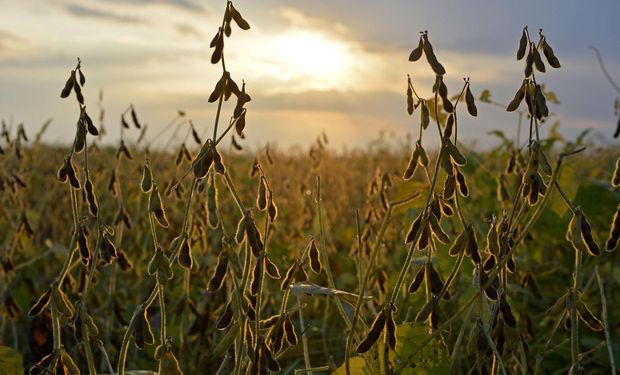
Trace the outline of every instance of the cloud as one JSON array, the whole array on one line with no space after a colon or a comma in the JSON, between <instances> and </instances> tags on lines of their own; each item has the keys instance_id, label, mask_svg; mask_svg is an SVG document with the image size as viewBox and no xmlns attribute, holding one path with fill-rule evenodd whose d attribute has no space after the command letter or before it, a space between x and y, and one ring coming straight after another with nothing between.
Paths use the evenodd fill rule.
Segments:
<instances>
[{"instance_id":1,"label":"cloud","mask_svg":"<svg viewBox=\"0 0 620 375\"><path fill-rule=\"evenodd\" d=\"M204 37L203 33L201 32L196 28L190 24L186 23L178 23L175 25L175 29L181 34L186 36L190 36L198 38L200 38Z\"/></svg>"},{"instance_id":2,"label":"cloud","mask_svg":"<svg viewBox=\"0 0 620 375\"><path fill-rule=\"evenodd\" d=\"M204 12L205 10L203 6L193 1L189 0L112 0L111 2L119 3L123 3L133 5L162 5L166 5L171 6L189 11L200 12Z\"/></svg>"},{"instance_id":3,"label":"cloud","mask_svg":"<svg viewBox=\"0 0 620 375\"><path fill-rule=\"evenodd\" d=\"M100 20L111 21L127 24L135 24L144 23L145 21L137 17L125 14L114 13L109 11L82 5L76 4L68 4L63 8L69 13L74 16L78 17L82 17L95 18Z\"/></svg>"}]
</instances>

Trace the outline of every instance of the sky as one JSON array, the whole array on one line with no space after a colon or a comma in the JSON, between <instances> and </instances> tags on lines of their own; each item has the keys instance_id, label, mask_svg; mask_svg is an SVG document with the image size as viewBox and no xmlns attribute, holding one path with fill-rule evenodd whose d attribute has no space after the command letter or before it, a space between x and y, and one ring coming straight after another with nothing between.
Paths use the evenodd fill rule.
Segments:
<instances>
[{"instance_id":1,"label":"sky","mask_svg":"<svg viewBox=\"0 0 620 375\"><path fill-rule=\"evenodd\" d=\"M416 134L420 117L405 114L406 77L409 73L419 94L430 97L434 75L424 59L412 64L407 55L417 46L420 31L427 30L436 54L448 72L444 78L452 95L461 89L464 77L470 77L472 90L477 97L483 89L489 89L495 102L508 103L522 82L523 62L514 58L523 26L527 25L533 35L541 27L562 64L561 69L549 69L536 79L556 94L561 104L549 106L567 140L589 127L594 140L611 145L616 121L613 104L618 95L606 80L590 47L598 47L612 76L620 82L620 4L617 0L583 1L394 0L386 1L362 0L239 0L232 2L252 27L247 32L233 26L232 36L226 40L225 53L227 68L237 82L245 81L252 100L247 106L246 146L255 147L269 142L284 147L307 146L324 130L335 148L362 148L382 134L390 141L402 142L407 134ZM167 127L180 108L203 135L211 132L217 106L206 101L221 73L220 65L211 65L209 42L219 27L226 3L220 0L40 0L0 0L0 118L13 125L24 123L27 131L36 132L47 118L54 118L44 139L67 144L72 138L79 112L75 100L60 99L59 94L78 56L87 79L84 90L88 111L96 117L99 93L102 89L109 143L118 141L121 114L132 102L142 122L149 124L147 137ZM460 115L460 133L468 141L484 148L497 143L488 133L497 128L512 136L516 131L516 116L489 104L478 103L478 118ZM224 107L225 119L230 115L234 102Z\"/></svg>"}]
</instances>

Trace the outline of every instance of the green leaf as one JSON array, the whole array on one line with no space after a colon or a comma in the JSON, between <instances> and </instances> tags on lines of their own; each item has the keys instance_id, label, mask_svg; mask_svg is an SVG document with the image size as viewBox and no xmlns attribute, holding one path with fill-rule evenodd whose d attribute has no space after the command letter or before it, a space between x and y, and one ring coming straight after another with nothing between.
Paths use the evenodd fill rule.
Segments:
<instances>
[{"instance_id":1,"label":"green leaf","mask_svg":"<svg viewBox=\"0 0 620 375\"><path fill-rule=\"evenodd\" d=\"M449 355L446 348L435 340L433 340L425 346L403 370L402 374L413 374L417 375L424 374L431 374L438 375L450 373L450 362ZM405 323L397 326L396 364L401 363L411 356L418 347L422 341L428 337L428 325L421 322L414 322L410 323Z\"/></svg>"},{"instance_id":2,"label":"green leaf","mask_svg":"<svg viewBox=\"0 0 620 375\"><path fill-rule=\"evenodd\" d=\"M21 355L9 347L5 346L0 346L0 373L7 375L22 375L24 372L23 363L23 359Z\"/></svg>"}]
</instances>

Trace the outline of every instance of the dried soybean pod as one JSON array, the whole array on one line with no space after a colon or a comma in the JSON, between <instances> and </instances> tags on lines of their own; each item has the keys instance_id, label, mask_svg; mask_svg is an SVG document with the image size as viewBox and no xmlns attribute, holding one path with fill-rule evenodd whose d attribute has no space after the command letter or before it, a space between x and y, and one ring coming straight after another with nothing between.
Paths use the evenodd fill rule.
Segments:
<instances>
[{"instance_id":1,"label":"dried soybean pod","mask_svg":"<svg viewBox=\"0 0 620 375\"><path fill-rule=\"evenodd\" d=\"M473 262L477 264L481 264L481 259L476 238L476 231L474 227L470 224L469 229L469 236L467 244L466 252L471 256Z\"/></svg>"},{"instance_id":2,"label":"dried soybean pod","mask_svg":"<svg viewBox=\"0 0 620 375\"><path fill-rule=\"evenodd\" d=\"M441 226L438 220L434 214L430 214L429 217L430 226L432 231L432 233L440 242L444 244L448 244L450 242L450 238L449 237L441 227Z\"/></svg>"},{"instance_id":3,"label":"dried soybean pod","mask_svg":"<svg viewBox=\"0 0 620 375\"><path fill-rule=\"evenodd\" d=\"M407 80L409 80L409 84L407 88L406 93L406 104L407 114L412 115L415 109L414 104L413 93L412 89L409 85L411 85L410 79Z\"/></svg>"},{"instance_id":4,"label":"dried soybean pod","mask_svg":"<svg viewBox=\"0 0 620 375\"><path fill-rule=\"evenodd\" d=\"M485 288L484 287L484 292L487 298L491 300L496 301L498 296L496 288L492 285L490 285ZM481 287L485 285L488 281L488 277L484 269L480 269L479 272L480 277L479 279L480 285Z\"/></svg>"},{"instance_id":5,"label":"dried soybean pod","mask_svg":"<svg viewBox=\"0 0 620 375\"><path fill-rule=\"evenodd\" d=\"M94 217L98 217L99 207L97 199L92 183L87 174L86 179L84 186L86 193L87 203L88 201L89 213Z\"/></svg>"},{"instance_id":6,"label":"dried soybean pod","mask_svg":"<svg viewBox=\"0 0 620 375\"><path fill-rule=\"evenodd\" d=\"M76 74L75 70L71 70L70 76L67 80L63 89L62 89L60 97L63 98L67 98L70 94L72 89L73 89L76 79L75 72Z\"/></svg>"},{"instance_id":7,"label":"dried soybean pod","mask_svg":"<svg viewBox=\"0 0 620 375\"><path fill-rule=\"evenodd\" d=\"M525 27L522 32L522 35L520 39L516 57L517 57L517 60L521 60L525 55L526 49L528 44L527 31L527 27Z\"/></svg>"},{"instance_id":8,"label":"dried soybean pod","mask_svg":"<svg viewBox=\"0 0 620 375\"><path fill-rule=\"evenodd\" d=\"M467 186L466 183L464 175L455 167L454 169L456 173L455 174L457 185L458 185L460 194L464 197L466 197L469 195L469 191Z\"/></svg>"},{"instance_id":9,"label":"dried soybean pod","mask_svg":"<svg viewBox=\"0 0 620 375\"><path fill-rule=\"evenodd\" d=\"M422 128L426 130L430 122L430 116L429 109L425 100L421 100L420 102L421 112L420 119Z\"/></svg>"},{"instance_id":10,"label":"dried soybean pod","mask_svg":"<svg viewBox=\"0 0 620 375\"><path fill-rule=\"evenodd\" d=\"M470 85L468 83L465 95L465 99L468 111L470 115L476 117L477 115L477 106L476 108L474 97L470 89Z\"/></svg>"},{"instance_id":11,"label":"dried soybean pod","mask_svg":"<svg viewBox=\"0 0 620 375\"><path fill-rule=\"evenodd\" d=\"M361 343L360 343L356 349L356 353L362 354L368 351L376 342L379 338L385 326L386 320L385 313L383 309L377 315L372 323L367 335Z\"/></svg>"},{"instance_id":12,"label":"dried soybean pod","mask_svg":"<svg viewBox=\"0 0 620 375\"><path fill-rule=\"evenodd\" d=\"M28 314L31 318L38 315L49 305L51 297L51 290L52 289L48 288L45 293L42 294L34 304L33 304L29 310Z\"/></svg>"},{"instance_id":13,"label":"dried soybean pod","mask_svg":"<svg viewBox=\"0 0 620 375\"><path fill-rule=\"evenodd\" d=\"M151 166L149 163L149 159L147 158L144 162L144 167L142 171L142 179L140 182L140 189L144 193L148 193L153 187L153 175L151 172Z\"/></svg>"},{"instance_id":14,"label":"dried soybean pod","mask_svg":"<svg viewBox=\"0 0 620 375\"><path fill-rule=\"evenodd\" d=\"M417 235L419 230L420 230L422 223L422 218L423 214L421 213L412 223L406 237L406 243L409 244L413 242L418 237Z\"/></svg>"},{"instance_id":15,"label":"dried soybean pod","mask_svg":"<svg viewBox=\"0 0 620 375\"><path fill-rule=\"evenodd\" d=\"M134 123L134 125L137 129L141 129L141 125L137 117L136 111L135 110L132 103L131 108L131 110L130 110L133 123Z\"/></svg>"},{"instance_id":16,"label":"dried soybean pod","mask_svg":"<svg viewBox=\"0 0 620 375\"><path fill-rule=\"evenodd\" d=\"M534 58L532 50L536 48L535 47L531 42L528 54L526 58L526 65L524 70L524 74L526 78L530 77L533 73Z\"/></svg>"},{"instance_id":17,"label":"dried soybean pod","mask_svg":"<svg viewBox=\"0 0 620 375\"><path fill-rule=\"evenodd\" d=\"M191 248L188 237L182 241L179 253L178 260L179 265L186 269L191 270L193 266L193 260Z\"/></svg>"},{"instance_id":18,"label":"dried soybean pod","mask_svg":"<svg viewBox=\"0 0 620 375\"><path fill-rule=\"evenodd\" d=\"M218 206L217 187L216 187L214 174L211 174L209 180L207 191L207 213L208 211L207 219L209 226L214 229L218 227L219 222L218 213Z\"/></svg>"},{"instance_id":19,"label":"dried soybean pod","mask_svg":"<svg viewBox=\"0 0 620 375\"><path fill-rule=\"evenodd\" d=\"M620 157L616 160L613 175L611 182L611 186L615 188L616 188L620 187Z\"/></svg>"},{"instance_id":20,"label":"dried soybean pod","mask_svg":"<svg viewBox=\"0 0 620 375\"><path fill-rule=\"evenodd\" d=\"M277 217L279 211L277 206L274 200L272 195L270 193L269 197L269 201L267 210L270 222L273 223Z\"/></svg>"},{"instance_id":21,"label":"dried soybean pod","mask_svg":"<svg viewBox=\"0 0 620 375\"><path fill-rule=\"evenodd\" d=\"M514 97L507 107L507 112L512 112L516 110L519 106L523 99L524 99L526 90L526 80L524 80L521 86L517 92L516 92Z\"/></svg>"},{"instance_id":22,"label":"dried soybean pod","mask_svg":"<svg viewBox=\"0 0 620 375\"><path fill-rule=\"evenodd\" d=\"M235 234L235 242L240 245L245 237L247 221L248 220L246 215L244 215L240 220L237 226Z\"/></svg>"},{"instance_id":23,"label":"dried soybean pod","mask_svg":"<svg viewBox=\"0 0 620 375\"><path fill-rule=\"evenodd\" d=\"M150 208L150 211L154 216L156 220L162 227L167 228L169 225L167 218L165 209L163 205L157 184L154 183L152 190L150 194L150 200L149 204Z\"/></svg>"},{"instance_id":24,"label":"dried soybean pod","mask_svg":"<svg viewBox=\"0 0 620 375\"><path fill-rule=\"evenodd\" d=\"M260 286L262 274L263 258L259 257L256 262L253 269L252 273L252 277L250 285L250 291L251 295L255 296L258 294Z\"/></svg>"},{"instance_id":25,"label":"dried soybean pod","mask_svg":"<svg viewBox=\"0 0 620 375\"><path fill-rule=\"evenodd\" d=\"M286 315L286 316L283 323L283 328L285 333L286 339L289 344L293 346L297 344L298 339L296 334L295 329L288 315Z\"/></svg>"},{"instance_id":26,"label":"dried soybean pod","mask_svg":"<svg viewBox=\"0 0 620 375\"><path fill-rule=\"evenodd\" d=\"M445 180L443 190L443 194L444 198L449 199L453 197L454 196L455 188L455 179L453 175L448 175Z\"/></svg>"},{"instance_id":27,"label":"dried soybean pod","mask_svg":"<svg viewBox=\"0 0 620 375\"><path fill-rule=\"evenodd\" d=\"M584 244L590 255L596 256L600 255L600 250L598 245L594 239L591 232L591 228L589 223L584 213L579 214L579 223L580 229L581 239Z\"/></svg>"},{"instance_id":28,"label":"dried soybean pod","mask_svg":"<svg viewBox=\"0 0 620 375\"><path fill-rule=\"evenodd\" d=\"M468 244L469 238L469 231L465 228L457 237L454 242L449 251L449 255L451 256L455 256L465 249Z\"/></svg>"},{"instance_id":29,"label":"dried soybean pod","mask_svg":"<svg viewBox=\"0 0 620 375\"><path fill-rule=\"evenodd\" d=\"M410 53L409 57L409 61L413 62L417 61L421 58L423 51L423 46L424 42L422 36L421 36L419 40L419 43L417 47Z\"/></svg>"},{"instance_id":30,"label":"dried soybean pod","mask_svg":"<svg viewBox=\"0 0 620 375\"><path fill-rule=\"evenodd\" d=\"M263 177L261 177L259 183L257 197L257 207L258 207L260 211L264 211L267 207L267 187Z\"/></svg>"},{"instance_id":31,"label":"dried soybean pod","mask_svg":"<svg viewBox=\"0 0 620 375\"><path fill-rule=\"evenodd\" d=\"M233 2L228 2L229 11L232 18L240 29L244 30L248 30L250 29L250 25L248 23L234 7L232 3Z\"/></svg>"},{"instance_id":32,"label":"dried soybean pod","mask_svg":"<svg viewBox=\"0 0 620 375\"><path fill-rule=\"evenodd\" d=\"M500 300L500 311L504 320L507 325L513 328L516 328L517 323L515 318L508 303L507 302L504 294L502 294Z\"/></svg>"},{"instance_id":33,"label":"dried soybean pod","mask_svg":"<svg viewBox=\"0 0 620 375\"><path fill-rule=\"evenodd\" d=\"M296 269L298 266L297 262L294 262L288 269L283 280L281 284L281 291L282 291L286 290L292 281L295 273Z\"/></svg>"},{"instance_id":34,"label":"dried soybean pod","mask_svg":"<svg viewBox=\"0 0 620 375\"><path fill-rule=\"evenodd\" d=\"M532 54L535 66L537 70L544 73L546 71L545 66L538 50L533 44L532 47Z\"/></svg>"},{"instance_id":35,"label":"dried soybean pod","mask_svg":"<svg viewBox=\"0 0 620 375\"><path fill-rule=\"evenodd\" d=\"M280 272L278 268L269 258L269 257L265 256L265 270L268 276L269 276L273 279L280 279L281 277Z\"/></svg>"},{"instance_id":36,"label":"dried soybean pod","mask_svg":"<svg viewBox=\"0 0 620 375\"><path fill-rule=\"evenodd\" d=\"M460 166L462 166L466 164L466 159L464 156L453 142L447 139L444 143L446 150L452 161L456 164Z\"/></svg>"},{"instance_id":37,"label":"dried soybean pod","mask_svg":"<svg viewBox=\"0 0 620 375\"><path fill-rule=\"evenodd\" d=\"M391 305L386 307L387 315L385 329L386 327L387 340L388 344L392 350L395 350L397 341L396 336L396 325L393 318L392 309Z\"/></svg>"},{"instance_id":38,"label":"dried soybean pod","mask_svg":"<svg viewBox=\"0 0 620 375\"><path fill-rule=\"evenodd\" d=\"M226 305L224 311L217 321L216 327L218 330L222 330L227 328L230 324L232 321L233 317L233 313L231 305L231 301L229 301Z\"/></svg>"},{"instance_id":39,"label":"dried soybean pod","mask_svg":"<svg viewBox=\"0 0 620 375\"><path fill-rule=\"evenodd\" d=\"M555 55L553 50L549 44L547 42L546 38L543 38L542 44L543 52L548 62L552 67L557 69L561 67L561 65L558 59Z\"/></svg>"},{"instance_id":40,"label":"dried soybean pod","mask_svg":"<svg viewBox=\"0 0 620 375\"><path fill-rule=\"evenodd\" d=\"M420 287L424 279L425 272L425 268L423 265L418 271L414 277L414 278L408 289L409 293L415 293Z\"/></svg>"},{"instance_id":41,"label":"dried soybean pod","mask_svg":"<svg viewBox=\"0 0 620 375\"><path fill-rule=\"evenodd\" d=\"M218 291L222 286L225 279L228 263L228 257L225 251L222 251L219 255L217 263L213 274L208 284L207 290L212 293Z\"/></svg>"},{"instance_id":42,"label":"dried soybean pod","mask_svg":"<svg viewBox=\"0 0 620 375\"><path fill-rule=\"evenodd\" d=\"M88 246L87 238L85 229L83 225L80 224L78 232L78 246L80 253L82 262L84 265L88 265L91 258L91 252Z\"/></svg>"},{"instance_id":43,"label":"dried soybean pod","mask_svg":"<svg viewBox=\"0 0 620 375\"><path fill-rule=\"evenodd\" d=\"M421 229L422 231L419 238L418 244L418 248L421 250L425 249L429 244L431 240L430 226L427 220L426 222L425 220L424 225Z\"/></svg>"},{"instance_id":44,"label":"dried soybean pod","mask_svg":"<svg viewBox=\"0 0 620 375\"><path fill-rule=\"evenodd\" d=\"M411 179L413 175L418 164L419 155L419 151L417 146L412 153L411 157L409 161L406 169L403 175L403 179L407 180Z\"/></svg>"},{"instance_id":45,"label":"dried soybean pod","mask_svg":"<svg viewBox=\"0 0 620 375\"><path fill-rule=\"evenodd\" d=\"M308 255L310 260L310 264L312 271L316 273L320 273L322 268L322 266L320 258L320 254L315 242L314 238L311 239L310 247Z\"/></svg>"},{"instance_id":46,"label":"dried soybean pod","mask_svg":"<svg viewBox=\"0 0 620 375\"><path fill-rule=\"evenodd\" d=\"M603 324L589 309L582 301L577 304L577 310L579 318L593 331L602 331L604 328Z\"/></svg>"},{"instance_id":47,"label":"dried soybean pod","mask_svg":"<svg viewBox=\"0 0 620 375\"><path fill-rule=\"evenodd\" d=\"M620 204L616 207L616 211L613 216L608 239L607 239L605 247L606 251L613 251L617 247L618 241L620 237Z\"/></svg>"},{"instance_id":48,"label":"dried soybean pod","mask_svg":"<svg viewBox=\"0 0 620 375\"><path fill-rule=\"evenodd\" d=\"M428 62L435 74L442 75L446 74L445 68L439 63L433 50L432 46L429 41L426 33L423 36L424 41L423 46L423 50Z\"/></svg>"}]
</instances>

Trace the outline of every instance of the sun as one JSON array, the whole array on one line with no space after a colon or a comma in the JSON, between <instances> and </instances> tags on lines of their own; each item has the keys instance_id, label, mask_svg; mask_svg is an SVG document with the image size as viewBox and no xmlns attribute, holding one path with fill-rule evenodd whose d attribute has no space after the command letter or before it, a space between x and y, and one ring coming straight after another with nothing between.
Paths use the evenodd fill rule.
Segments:
<instances>
[{"instance_id":1,"label":"sun","mask_svg":"<svg viewBox=\"0 0 620 375\"><path fill-rule=\"evenodd\" d=\"M315 89L330 89L343 80L352 62L352 54L350 46L343 42L331 39L319 32L308 30L300 30L287 33L276 38L273 42L274 55L271 57L277 62L281 69L282 79L305 80L306 86Z\"/></svg>"}]
</instances>

